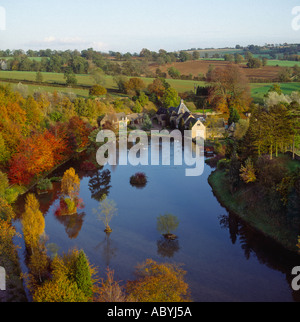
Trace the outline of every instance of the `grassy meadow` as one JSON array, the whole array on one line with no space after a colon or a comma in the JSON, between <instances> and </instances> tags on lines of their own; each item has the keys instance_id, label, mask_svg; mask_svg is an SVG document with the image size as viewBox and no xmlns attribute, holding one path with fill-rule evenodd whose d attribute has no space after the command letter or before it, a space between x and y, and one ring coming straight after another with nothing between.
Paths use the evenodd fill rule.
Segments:
<instances>
[{"instance_id":1,"label":"grassy meadow","mask_svg":"<svg viewBox=\"0 0 300 322\"><path fill-rule=\"evenodd\" d=\"M272 86L274 84L256 83L255 84L251 84L251 94L253 98L255 103L262 103L264 98L264 96L269 90ZM282 91L285 95L290 95L292 92L300 90L300 84L299 82L296 82L292 83L281 83L279 84Z\"/></svg>"},{"instance_id":2,"label":"grassy meadow","mask_svg":"<svg viewBox=\"0 0 300 322\"><path fill-rule=\"evenodd\" d=\"M55 91L61 92L66 94L71 92L81 97L89 97L89 92L88 88L72 88L64 86L65 85L64 73L42 73L43 77L43 83L38 85L36 84L26 84L28 87L28 93L32 94L36 91L44 91L53 93ZM34 82L36 79L36 72L7 71L0 71L0 84L4 85L9 83L2 80L15 80L20 82L25 81L30 81ZM190 80L183 80L167 79L169 84L180 93L188 91L194 91L195 85L200 86L205 86L205 82L202 82ZM268 91L272 85L272 83L256 83L251 85L251 93L255 103L262 103L264 96ZM280 86L284 94L290 94L294 91L300 91L300 83L281 83ZM76 75L79 86L91 86L95 84L93 78L89 75L83 74L85 75ZM105 76L105 87L113 92L118 90L113 78L113 76ZM143 80L147 86L153 82L153 78L143 78ZM51 84L63 86L64 87L57 87L51 86ZM12 82L11 84L12 88L18 84ZM116 94L112 93L113 96L120 96L120 94Z\"/></svg>"}]
</instances>

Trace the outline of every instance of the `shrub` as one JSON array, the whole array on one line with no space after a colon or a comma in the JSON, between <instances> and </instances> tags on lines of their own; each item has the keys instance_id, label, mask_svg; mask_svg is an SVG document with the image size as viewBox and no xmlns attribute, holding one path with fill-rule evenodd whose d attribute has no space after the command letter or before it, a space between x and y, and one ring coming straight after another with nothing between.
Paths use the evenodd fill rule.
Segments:
<instances>
[{"instance_id":1,"label":"shrub","mask_svg":"<svg viewBox=\"0 0 300 322\"><path fill-rule=\"evenodd\" d=\"M225 159L221 159L220 161L219 159L217 166L218 170L222 170L229 169L230 161L231 160Z\"/></svg>"},{"instance_id":2,"label":"shrub","mask_svg":"<svg viewBox=\"0 0 300 322\"><path fill-rule=\"evenodd\" d=\"M146 185L147 181L147 175L146 177L145 173L136 173L135 175L131 176L130 180L130 184L133 185L142 186Z\"/></svg>"},{"instance_id":3,"label":"shrub","mask_svg":"<svg viewBox=\"0 0 300 322\"><path fill-rule=\"evenodd\" d=\"M44 179L40 180L38 184L37 185L38 190L43 191L49 190L53 188L53 186L51 180L46 178L47 179Z\"/></svg>"},{"instance_id":4,"label":"shrub","mask_svg":"<svg viewBox=\"0 0 300 322\"><path fill-rule=\"evenodd\" d=\"M108 94L107 93L107 89L100 85L95 85L93 86L92 86L89 92L90 95L95 96L100 96Z\"/></svg>"}]
</instances>

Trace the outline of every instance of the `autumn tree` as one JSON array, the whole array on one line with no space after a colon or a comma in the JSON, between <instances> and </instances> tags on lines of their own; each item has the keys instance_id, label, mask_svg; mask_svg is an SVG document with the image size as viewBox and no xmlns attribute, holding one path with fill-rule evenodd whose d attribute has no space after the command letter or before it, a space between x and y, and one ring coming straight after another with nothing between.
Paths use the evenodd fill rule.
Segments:
<instances>
[{"instance_id":1,"label":"autumn tree","mask_svg":"<svg viewBox=\"0 0 300 322\"><path fill-rule=\"evenodd\" d=\"M77 116L75 116L70 119L68 124L67 127L69 138L73 138L74 142L73 146L73 150L76 150L84 148L89 142L89 136L91 132L91 130L87 123L86 123Z\"/></svg>"},{"instance_id":2,"label":"autumn tree","mask_svg":"<svg viewBox=\"0 0 300 322\"><path fill-rule=\"evenodd\" d=\"M239 67L233 64L229 64L225 69L217 68L211 71L211 74L209 80L210 87L208 100L216 110L224 113L228 113L230 107L235 108L240 114L243 112L248 110L251 102L251 97L249 83L246 77L240 69Z\"/></svg>"},{"instance_id":3,"label":"autumn tree","mask_svg":"<svg viewBox=\"0 0 300 322\"><path fill-rule=\"evenodd\" d=\"M15 214L12 207L7 201L7 200L0 196L0 219L6 220L7 221L11 221L15 216Z\"/></svg>"},{"instance_id":4,"label":"autumn tree","mask_svg":"<svg viewBox=\"0 0 300 322\"><path fill-rule=\"evenodd\" d=\"M133 96L139 94L141 90L145 89L146 87L146 86L142 79L138 78L134 77L136 78L130 78L125 84L125 88L127 93Z\"/></svg>"},{"instance_id":5,"label":"autumn tree","mask_svg":"<svg viewBox=\"0 0 300 322\"><path fill-rule=\"evenodd\" d=\"M245 165L242 165L240 171L240 176L245 183L251 183L256 181L256 171L252 161L250 160L252 159L247 159L245 163Z\"/></svg>"},{"instance_id":6,"label":"autumn tree","mask_svg":"<svg viewBox=\"0 0 300 322\"><path fill-rule=\"evenodd\" d=\"M172 238L176 237L176 236L170 233L174 232L178 228L179 222L177 217L171 214L166 214L164 215L160 215L157 219L157 230L161 233L167 238Z\"/></svg>"},{"instance_id":7,"label":"autumn tree","mask_svg":"<svg viewBox=\"0 0 300 322\"><path fill-rule=\"evenodd\" d=\"M100 85L94 85L94 87L93 85L89 91L89 95L96 96L100 96L108 94L107 93L107 89Z\"/></svg>"},{"instance_id":8,"label":"autumn tree","mask_svg":"<svg viewBox=\"0 0 300 322\"><path fill-rule=\"evenodd\" d=\"M12 239L16 236L20 237L20 234L17 233L15 227L8 221L0 218L0 250L1 256L6 256L9 258L16 258L16 255L14 247L12 247Z\"/></svg>"},{"instance_id":9,"label":"autumn tree","mask_svg":"<svg viewBox=\"0 0 300 322\"><path fill-rule=\"evenodd\" d=\"M33 293L33 302L87 302L91 301L93 292L94 294L94 285L97 281L94 277L96 273L95 269L90 264L83 251L79 251L75 249L64 255L62 257L56 256L51 263L51 278L35 289Z\"/></svg>"},{"instance_id":10,"label":"autumn tree","mask_svg":"<svg viewBox=\"0 0 300 322\"><path fill-rule=\"evenodd\" d=\"M117 214L117 210L115 201L110 199L108 199L106 195L103 195L102 199L99 204L98 209L93 209L93 212L97 215L99 220L100 220L104 223L105 227L105 232L108 233L112 232L112 230L109 225L113 217Z\"/></svg>"},{"instance_id":11,"label":"autumn tree","mask_svg":"<svg viewBox=\"0 0 300 322\"><path fill-rule=\"evenodd\" d=\"M66 142L62 139L54 135L48 131L43 132L45 133L37 133L28 138L24 139L17 152L10 161L9 168L9 178L12 183L21 184L28 184L34 177L52 169L56 165L60 163L66 156L67 149Z\"/></svg>"},{"instance_id":12,"label":"autumn tree","mask_svg":"<svg viewBox=\"0 0 300 322\"><path fill-rule=\"evenodd\" d=\"M166 88L167 90L166 86L162 80L163 79L157 78L155 79L154 79L152 83L148 85L148 90L150 93L151 94L155 94L158 99L159 99L164 95Z\"/></svg>"},{"instance_id":13,"label":"autumn tree","mask_svg":"<svg viewBox=\"0 0 300 322\"><path fill-rule=\"evenodd\" d=\"M94 300L96 302L114 302L116 303L121 302L125 302L130 301L125 293L124 287L121 286L120 283L114 280L114 271L109 268L107 268L106 273L106 280L102 278L99 286L97 290L97 295Z\"/></svg>"},{"instance_id":14,"label":"autumn tree","mask_svg":"<svg viewBox=\"0 0 300 322\"><path fill-rule=\"evenodd\" d=\"M78 200L80 188L80 180L74 169L75 168L69 168L64 174L61 183L61 190L63 197L63 201L67 204L68 214L76 213L78 204Z\"/></svg>"},{"instance_id":15,"label":"autumn tree","mask_svg":"<svg viewBox=\"0 0 300 322\"><path fill-rule=\"evenodd\" d=\"M34 194L27 194L25 205L25 210L22 216L22 221L24 240L28 248L30 248L32 253L34 252L34 249L38 248L39 243L41 235L44 233L45 226L45 222L44 217L42 213L39 208L39 203Z\"/></svg>"},{"instance_id":16,"label":"autumn tree","mask_svg":"<svg viewBox=\"0 0 300 322\"><path fill-rule=\"evenodd\" d=\"M126 292L139 302L185 302L190 300L189 295L189 289L188 284L184 281L185 271L177 265L168 263L160 264L151 259L147 259L144 263L137 265L135 273L137 277L137 279L133 281L129 281L126 286Z\"/></svg>"}]
</instances>

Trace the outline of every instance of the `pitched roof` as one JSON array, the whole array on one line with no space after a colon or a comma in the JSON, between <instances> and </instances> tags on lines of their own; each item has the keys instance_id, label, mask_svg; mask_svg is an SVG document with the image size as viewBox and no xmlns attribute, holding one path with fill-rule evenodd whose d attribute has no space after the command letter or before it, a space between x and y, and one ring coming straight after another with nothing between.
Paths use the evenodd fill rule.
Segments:
<instances>
[{"instance_id":1,"label":"pitched roof","mask_svg":"<svg viewBox=\"0 0 300 322\"><path fill-rule=\"evenodd\" d=\"M183 99L182 101L181 99L181 104L180 102L179 106L175 107L170 107L168 111L169 111L169 113L175 112L175 113L179 115L179 114L183 114L187 112L190 113L191 113L184 103Z\"/></svg>"},{"instance_id":2,"label":"pitched roof","mask_svg":"<svg viewBox=\"0 0 300 322\"><path fill-rule=\"evenodd\" d=\"M188 112L186 112L182 115L184 116L182 117L184 120L185 121L190 117L194 118L193 115Z\"/></svg>"},{"instance_id":3,"label":"pitched roof","mask_svg":"<svg viewBox=\"0 0 300 322\"><path fill-rule=\"evenodd\" d=\"M198 122L198 120L194 118L191 118L189 119L188 120L186 123L186 125L188 128L191 122L193 126Z\"/></svg>"},{"instance_id":4,"label":"pitched roof","mask_svg":"<svg viewBox=\"0 0 300 322\"><path fill-rule=\"evenodd\" d=\"M166 114L167 114L167 109L162 107L161 108L160 107L156 113L157 115Z\"/></svg>"}]
</instances>

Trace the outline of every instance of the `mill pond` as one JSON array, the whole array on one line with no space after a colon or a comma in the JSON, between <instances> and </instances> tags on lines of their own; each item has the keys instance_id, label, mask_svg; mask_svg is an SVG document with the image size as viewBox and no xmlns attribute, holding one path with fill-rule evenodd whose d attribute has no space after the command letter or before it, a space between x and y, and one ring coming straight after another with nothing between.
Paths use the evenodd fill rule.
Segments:
<instances>
[{"instance_id":1,"label":"mill pond","mask_svg":"<svg viewBox=\"0 0 300 322\"><path fill-rule=\"evenodd\" d=\"M66 169L73 167L80 178L80 197L85 205L75 215L67 216L56 215L60 200L60 183L56 182L49 193L39 195L40 208L45 217L48 255L67 253L72 248L83 249L92 264L97 267L99 277L105 277L105 271L108 266L115 271L115 280L126 282L134 278L134 269L136 265L150 258L158 262L181 263L186 273L186 281L190 287L192 300L196 302L217 301L300 301L300 296L292 289L291 284L293 278L291 274L292 268L300 264L300 256L284 249L272 240L262 235L222 207L215 196L208 182L208 177L214 169L205 164L204 173L199 177L189 177L185 175L186 166L130 166L107 166L95 169L86 169L83 165L88 161L95 162L95 152L84 152L57 169L51 176L61 177ZM97 208L101 199L105 195L116 202L117 214L110 223L113 232L105 235L103 222L99 221L93 210ZM157 229L157 217L165 214L171 214L177 217L179 224L175 233L177 237L174 241L165 239ZM147 177L147 184L139 187L130 184L130 177L138 172L144 172ZM22 233L20 218L24 208L25 195L18 199L16 206L18 216L15 225L18 232ZM16 238L16 244L20 245L19 254L23 273L27 271L25 256L25 247L22 239Z\"/></svg>"}]
</instances>

